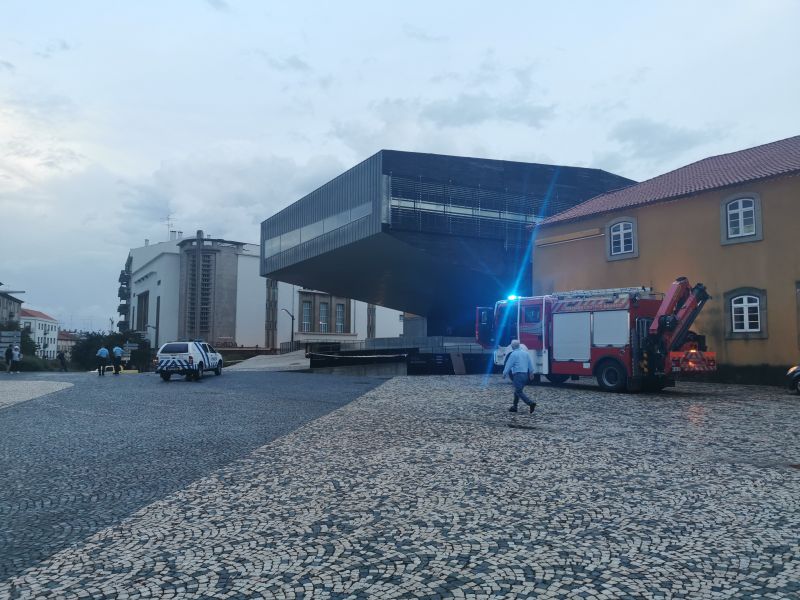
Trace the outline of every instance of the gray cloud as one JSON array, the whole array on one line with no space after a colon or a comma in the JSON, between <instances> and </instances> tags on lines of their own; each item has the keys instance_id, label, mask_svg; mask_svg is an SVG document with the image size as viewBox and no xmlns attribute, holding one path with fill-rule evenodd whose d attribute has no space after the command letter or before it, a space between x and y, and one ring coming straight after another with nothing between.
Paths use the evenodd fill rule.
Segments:
<instances>
[{"instance_id":1,"label":"gray cloud","mask_svg":"<svg viewBox=\"0 0 800 600\"><path fill-rule=\"evenodd\" d=\"M290 55L281 59L269 56L262 52L262 53L266 58L269 65L276 70L287 72L311 72L312 70L311 66L297 55Z\"/></svg>"},{"instance_id":2,"label":"gray cloud","mask_svg":"<svg viewBox=\"0 0 800 600\"><path fill-rule=\"evenodd\" d=\"M446 36L434 35L415 26L406 23L403 27L403 31L408 38L427 43L436 43L443 42L447 40Z\"/></svg>"},{"instance_id":3,"label":"gray cloud","mask_svg":"<svg viewBox=\"0 0 800 600\"><path fill-rule=\"evenodd\" d=\"M711 127L700 129L691 129L679 127L659 122L646 118L635 118L619 122L611 131L610 138L620 143L625 150L631 157L646 160L672 159L689 150L724 137L724 132L721 128Z\"/></svg>"},{"instance_id":4,"label":"gray cloud","mask_svg":"<svg viewBox=\"0 0 800 600\"><path fill-rule=\"evenodd\" d=\"M212 8L218 11L223 12L230 12L230 5L224 0L205 0L206 4L207 4Z\"/></svg>"},{"instance_id":5,"label":"gray cloud","mask_svg":"<svg viewBox=\"0 0 800 600\"><path fill-rule=\"evenodd\" d=\"M45 48L37 52L36 55L42 58L49 59L59 53L68 51L73 47L63 39L58 39L52 41L45 46Z\"/></svg>"},{"instance_id":6,"label":"gray cloud","mask_svg":"<svg viewBox=\"0 0 800 600\"><path fill-rule=\"evenodd\" d=\"M540 127L555 114L552 106L540 105L518 100L509 100L490 96L486 94L462 94L454 99L437 101L428 104L421 112L421 116L439 126L446 127L454 127L475 125L490 121L505 121L518 123L533 127Z\"/></svg>"},{"instance_id":7,"label":"gray cloud","mask_svg":"<svg viewBox=\"0 0 800 600\"><path fill-rule=\"evenodd\" d=\"M0 72L4 71L9 72L14 72L16 68L15 69L15 65L8 61L2 60L0 60Z\"/></svg>"},{"instance_id":8,"label":"gray cloud","mask_svg":"<svg viewBox=\"0 0 800 600\"><path fill-rule=\"evenodd\" d=\"M0 159L21 159L30 161L43 168L55 171L62 171L80 164L85 157L73 150L54 141L16 137L9 139L0 145Z\"/></svg>"},{"instance_id":9,"label":"gray cloud","mask_svg":"<svg viewBox=\"0 0 800 600\"><path fill-rule=\"evenodd\" d=\"M27 118L39 123L51 124L57 121L70 120L74 121L79 112L78 106L68 97L54 94L28 93L4 98L0 97L1 102L0 107L0 113L8 111Z\"/></svg>"}]
</instances>

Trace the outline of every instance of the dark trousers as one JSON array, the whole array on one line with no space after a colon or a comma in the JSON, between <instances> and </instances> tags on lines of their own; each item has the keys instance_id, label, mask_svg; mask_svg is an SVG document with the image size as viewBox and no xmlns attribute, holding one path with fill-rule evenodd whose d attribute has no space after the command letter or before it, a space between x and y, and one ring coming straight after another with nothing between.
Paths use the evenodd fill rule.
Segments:
<instances>
[{"instance_id":1,"label":"dark trousers","mask_svg":"<svg viewBox=\"0 0 800 600\"><path fill-rule=\"evenodd\" d=\"M514 387L514 392L513 407L517 408L520 398L525 404L530 405L534 402L524 393L524 388L529 382L529 377L527 372L512 373L512 380Z\"/></svg>"},{"instance_id":2,"label":"dark trousers","mask_svg":"<svg viewBox=\"0 0 800 600\"><path fill-rule=\"evenodd\" d=\"M112 360L114 369L114 374L117 375L120 373L121 369L121 363L122 357L120 357L114 356Z\"/></svg>"},{"instance_id":3,"label":"dark trousers","mask_svg":"<svg viewBox=\"0 0 800 600\"><path fill-rule=\"evenodd\" d=\"M67 367L66 360L62 359L59 360L62 372L66 372L68 370Z\"/></svg>"},{"instance_id":4,"label":"dark trousers","mask_svg":"<svg viewBox=\"0 0 800 600\"><path fill-rule=\"evenodd\" d=\"M105 368L107 363L107 359L102 357L98 357L97 360L98 369L98 373L100 376L104 376L105 372Z\"/></svg>"}]
</instances>

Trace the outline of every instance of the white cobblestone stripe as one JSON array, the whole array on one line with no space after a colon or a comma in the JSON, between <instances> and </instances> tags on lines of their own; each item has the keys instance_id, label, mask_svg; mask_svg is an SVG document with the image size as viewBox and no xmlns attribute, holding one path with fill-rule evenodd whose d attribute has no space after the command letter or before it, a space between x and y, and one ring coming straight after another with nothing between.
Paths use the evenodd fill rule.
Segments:
<instances>
[{"instance_id":1,"label":"white cobblestone stripe","mask_svg":"<svg viewBox=\"0 0 800 600\"><path fill-rule=\"evenodd\" d=\"M74 386L72 383L63 382L39 381L4 381L0 380L0 410L21 402L33 399L58 391Z\"/></svg>"},{"instance_id":2,"label":"white cobblestone stripe","mask_svg":"<svg viewBox=\"0 0 800 600\"><path fill-rule=\"evenodd\" d=\"M476 598L499 597L608 598L789 598L800 594L800 472L790 465L797 463L800 404L776 389L702 385L686 386L655 396L614 395L581 386L529 388L539 405L534 415L507 413L512 388L494 379L485 387L477 377L395 378L349 405L257 450L250 456L138 512L135 516L1 584L0 597L185 598Z\"/></svg>"}]
</instances>

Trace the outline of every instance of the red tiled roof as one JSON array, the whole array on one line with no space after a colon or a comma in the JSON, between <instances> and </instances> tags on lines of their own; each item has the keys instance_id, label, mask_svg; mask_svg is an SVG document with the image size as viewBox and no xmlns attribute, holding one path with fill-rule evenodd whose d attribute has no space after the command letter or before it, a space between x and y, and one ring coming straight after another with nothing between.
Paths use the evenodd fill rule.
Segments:
<instances>
[{"instance_id":1,"label":"red tiled roof","mask_svg":"<svg viewBox=\"0 0 800 600\"><path fill-rule=\"evenodd\" d=\"M22 308L20 312L20 318L25 317L36 318L54 321L55 322L58 320L42 312L35 310L30 309Z\"/></svg>"},{"instance_id":2,"label":"red tiled roof","mask_svg":"<svg viewBox=\"0 0 800 600\"><path fill-rule=\"evenodd\" d=\"M782 140L727 154L710 157L634 185L597 196L544 220L542 224L546 225L575 220L603 213L677 198L757 180L800 173L800 135Z\"/></svg>"},{"instance_id":3,"label":"red tiled roof","mask_svg":"<svg viewBox=\"0 0 800 600\"><path fill-rule=\"evenodd\" d=\"M76 341L80 339L78 335L74 333L68 331L60 330L57 335L58 340L72 341Z\"/></svg>"}]
</instances>

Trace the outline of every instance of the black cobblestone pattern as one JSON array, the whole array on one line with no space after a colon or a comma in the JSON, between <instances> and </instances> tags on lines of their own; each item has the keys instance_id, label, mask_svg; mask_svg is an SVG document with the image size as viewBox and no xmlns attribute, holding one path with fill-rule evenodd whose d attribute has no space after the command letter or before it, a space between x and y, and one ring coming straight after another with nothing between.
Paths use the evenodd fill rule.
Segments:
<instances>
[{"instance_id":1,"label":"black cobblestone pattern","mask_svg":"<svg viewBox=\"0 0 800 600\"><path fill-rule=\"evenodd\" d=\"M800 472L790 465L800 463L800 402L781 388L685 384L657 395L606 394L586 385L528 388L539 406L533 415L507 413L513 390L497 378L451 377L394 378L357 400L311 422L159 500L6 581L0 581L0 597L26 598L593 598L798 598L800 589Z\"/></svg>"},{"instance_id":2,"label":"black cobblestone pattern","mask_svg":"<svg viewBox=\"0 0 800 600\"><path fill-rule=\"evenodd\" d=\"M230 373L218 377L211 375L198 382L186 382L181 379L165 383L153 375L128 375L99 377L89 374L13 375L13 381L65 381L74 383L74 387L0 410L0 581L19 573L43 559L82 540L221 467L248 455L252 450L356 398L385 380L293 373Z\"/></svg>"}]
</instances>

